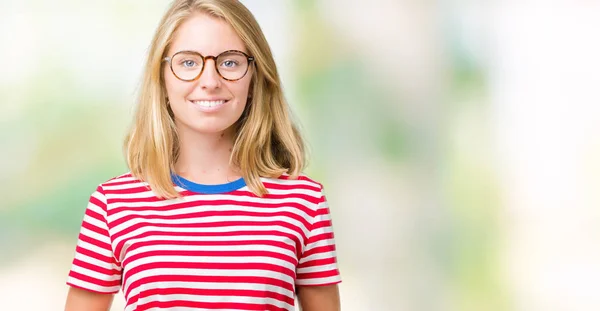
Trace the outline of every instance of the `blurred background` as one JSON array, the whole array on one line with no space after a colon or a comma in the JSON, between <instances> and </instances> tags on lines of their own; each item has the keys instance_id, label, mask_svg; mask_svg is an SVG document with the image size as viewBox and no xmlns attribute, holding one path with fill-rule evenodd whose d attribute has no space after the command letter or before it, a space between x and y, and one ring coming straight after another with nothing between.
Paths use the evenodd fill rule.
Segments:
<instances>
[{"instance_id":1,"label":"blurred background","mask_svg":"<svg viewBox=\"0 0 600 311\"><path fill-rule=\"evenodd\" d=\"M600 1L369 0L243 0L259 21L274 51L289 101L310 143L311 161L307 173L325 185L333 216L342 278L341 291L343 310L575 311L600 310L600 17ZM0 310L62 310L67 291L66 280L87 199L99 183L127 171L120 146L131 117L138 81L153 32L168 5L167 1L0 0ZM112 310L123 310L123 296L118 294Z\"/></svg>"}]
</instances>

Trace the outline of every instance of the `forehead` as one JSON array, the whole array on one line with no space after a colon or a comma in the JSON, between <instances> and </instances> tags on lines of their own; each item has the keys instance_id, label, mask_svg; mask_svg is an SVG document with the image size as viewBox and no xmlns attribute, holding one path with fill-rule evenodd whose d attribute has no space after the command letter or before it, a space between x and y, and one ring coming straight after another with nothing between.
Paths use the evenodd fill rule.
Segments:
<instances>
[{"instance_id":1,"label":"forehead","mask_svg":"<svg viewBox=\"0 0 600 311\"><path fill-rule=\"evenodd\" d=\"M238 50L246 52L245 46L243 42L229 23L223 19L203 13L195 13L184 21L173 35L173 40L170 48L167 54L172 54L178 51L187 50L196 51L204 55L211 55L215 56L226 50Z\"/></svg>"}]
</instances>

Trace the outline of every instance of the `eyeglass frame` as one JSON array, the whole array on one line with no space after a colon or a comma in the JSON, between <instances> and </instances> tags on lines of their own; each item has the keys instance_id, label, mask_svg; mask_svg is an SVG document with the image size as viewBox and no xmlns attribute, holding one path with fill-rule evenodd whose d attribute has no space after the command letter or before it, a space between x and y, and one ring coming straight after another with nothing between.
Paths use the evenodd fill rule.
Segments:
<instances>
[{"instance_id":1,"label":"eyeglass frame","mask_svg":"<svg viewBox=\"0 0 600 311\"><path fill-rule=\"evenodd\" d=\"M175 52L172 56L165 56L162 61L168 63L172 73L178 79L185 82L191 82L195 81L200 78L203 72L206 67L207 60L212 59L215 64L216 71L220 77L227 81L234 82L240 80L245 77L249 70L250 66L255 60L255 58L241 51L237 50L227 50L221 53L216 56L210 56L212 55L205 56L200 53L196 51L186 50ZM220 72L218 68L217 60L221 55L231 52L240 53L245 56L248 61L248 65L245 72L240 78L236 79L228 79L224 77ZM188 80L183 79L178 76L174 71L172 65L172 58L181 53L192 53L198 55L202 60L202 67L199 73L195 78Z\"/></svg>"}]
</instances>

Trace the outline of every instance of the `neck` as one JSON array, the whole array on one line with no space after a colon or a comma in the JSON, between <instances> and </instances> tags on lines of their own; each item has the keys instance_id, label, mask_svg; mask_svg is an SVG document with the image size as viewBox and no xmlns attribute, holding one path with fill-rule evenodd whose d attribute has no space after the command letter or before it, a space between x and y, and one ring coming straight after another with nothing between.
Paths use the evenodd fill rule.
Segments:
<instances>
[{"instance_id":1,"label":"neck","mask_svg":"<svg viewBox=\"0 0 600 311\"><path fill-rule=\"evenodd\" d=\"M179 156L175 166L175 173L182 177L197 183L204 184L221 184L230 182L240 178L239 170L231 166L229 162L233 146L233 131L229 129L223 132L206 134L183 130L178 132L179 138Z\"/></svg>"}]
</instances>

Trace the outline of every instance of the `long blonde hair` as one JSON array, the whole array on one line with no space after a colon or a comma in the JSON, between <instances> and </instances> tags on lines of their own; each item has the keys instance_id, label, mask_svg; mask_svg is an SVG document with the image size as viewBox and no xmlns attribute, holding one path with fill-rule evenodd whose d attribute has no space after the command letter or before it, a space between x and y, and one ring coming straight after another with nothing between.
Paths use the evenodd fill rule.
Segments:
<instances>
[{"instance_id":1,"label":"long blonde hair","mask_svg":"<svg viewBox=\"0 0 600 311\"><path fill-rule=\"evenodd\" d=\"M171 175L178 157L179 145L175 123L167 105L167 99L163 74L163 59L173 39L176 29L192 14L200 12L223 19L230 24L245 44L249 54L255 58L250 91L252 95L241 118L235 123L235 139L229 163L239 168L250 190L259 197L268 193L259 177L277 177L284 173L290 174L290 178L297 178L304 169L306 162L305 145L298 128L292 120L289 107L283 95L280 79L270 48L259 25L250 11L237 0L175 0L164 15L153 37L141 82L134 120L124 143L127 163L133 176L146 182L159 198L173 198L181 196L174 188Z\"/></svg>"}]
</instances>

